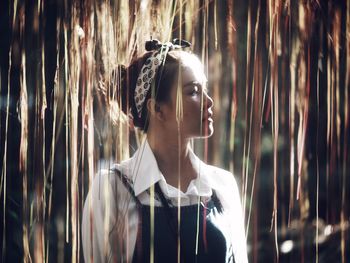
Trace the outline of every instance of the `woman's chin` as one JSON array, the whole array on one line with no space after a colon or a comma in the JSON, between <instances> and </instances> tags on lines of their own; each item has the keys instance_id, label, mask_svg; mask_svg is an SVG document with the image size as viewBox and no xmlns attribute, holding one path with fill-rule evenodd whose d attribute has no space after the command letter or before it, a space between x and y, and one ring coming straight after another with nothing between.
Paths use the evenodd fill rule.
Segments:
<instances>
[{"instance_id":1,"label":"woman's chin","mask_svg":"<svg viewBox=\"0 0 350 263\"><path fill-rule=\"evenodd\" d=\"M207 134L204 134L204 138L208 138L212 136L214 132L213 126L211 129L210 128Z\"/></svg>"},{"instance_id":2,"label":"woman's chin","mask_svg":"<svg viewBox=\"0 0 350 263\"><path fill-rule=\"evenodd\" d=\"M208 122L208 123L205 124L207 125L203 125L200 134L198 134L197 138L208 138L212 136L214 132L213 122L212 124L212 122Z\"/></svg>"}]
</instances>

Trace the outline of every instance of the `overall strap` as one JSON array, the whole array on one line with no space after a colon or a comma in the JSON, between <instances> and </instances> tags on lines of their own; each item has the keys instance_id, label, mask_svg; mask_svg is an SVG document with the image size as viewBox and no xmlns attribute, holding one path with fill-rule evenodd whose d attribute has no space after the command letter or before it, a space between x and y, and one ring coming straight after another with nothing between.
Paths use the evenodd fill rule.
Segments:
<instances>
[{"instance_id":1,"label":"overall strap","mask_svg":"<svg viewBox=\"0 0 350 263\"><path fill-rule=\"evenodd\" d=\"M133 188L132 183L128 177L126 175L116 168L113 168L114 173L115 172L131 195L135 202L138 210L139 219L137 233L133 257L132 262L141 262L142 258L143 251L142 250L142 205L140 201L136 196Z\"/></svg>"},{"instance_id":2,"label":"overall strap","mask_svg":"<svg viewBox=\"0 0 350 263\"><path fill-rule=\"evenodd\" d=\"M176 238L175 240L177 240L177 235L178 235L177 230L176 221L176 216L171 209L169 204L170 202L166 198L160 187L159 183L156 183L155 186L155 191L161 200L162 206L165 208L168 219L168 224L169 222L170 227L174 233L174 235Z\"/></svg>"},{"instance_id":3,"label":"overall strap","mask_svg":"<svg viewBox=\"0 0 350 263\"><path fill-rule=\"evenodd\" d=\"M111 169L116 173L119 178L134 200L137 206L140 207L141 205L141 204L140 200L136 197L132 184L131 180L123 173L119 170L116 168Z\"/></svg>"},{"instance_id":4,"label":"overall strap","mask_svg":"<svg viewBox=\"0 0 350 263\"><path fill-rule=\"evenodd\" d=\"M216 210L220 213L224 212L222 211L224 210L221 202L217 196L216 191L215 192L213 189L211 199L212 199L214 206L218 209Z\"/></svg>"}]
</instances>

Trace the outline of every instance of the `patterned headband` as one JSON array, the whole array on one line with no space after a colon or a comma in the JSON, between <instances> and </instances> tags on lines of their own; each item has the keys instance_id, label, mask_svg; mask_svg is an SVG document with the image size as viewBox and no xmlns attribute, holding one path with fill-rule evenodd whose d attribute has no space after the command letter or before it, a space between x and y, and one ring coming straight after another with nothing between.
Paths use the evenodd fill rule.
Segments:
<instances>
[{"instance_id":1,"label":"patterned headband","mask_svg":"<svg viewBox=\"0 0 350 263\"><path fill-rule=\"evenodd\" d=\"M136 85L134 96L135 103L139 119L141 117L142 109L144 103L148 93L152 85L155 85L155 76L160 67L161 73L166 60L167 53L172 50L181 48L190 47L190 43L184 40L175 39L171 42L162 43L157 40L146 41L146 50L149 51L155 50L155 52L147 59L145 63L142 67L137 80Z\"/></svg>"}]
</instances>

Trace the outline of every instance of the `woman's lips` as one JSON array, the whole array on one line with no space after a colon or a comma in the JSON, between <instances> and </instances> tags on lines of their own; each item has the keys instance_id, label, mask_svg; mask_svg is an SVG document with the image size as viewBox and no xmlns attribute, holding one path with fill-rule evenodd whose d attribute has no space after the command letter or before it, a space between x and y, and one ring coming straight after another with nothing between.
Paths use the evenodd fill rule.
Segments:
<instances>
[{"instance_id":1,"label":"woman's lips","mask_svg":"<svg viewBox=\"0 0 350 263\"><path fill-rule=\"evenodd\" d=\"M202 120L203 122L206 121L213 122L212 115L213 114L210 114L206 115L205 118L204 116Z\"/></svg>"}]
</instances>

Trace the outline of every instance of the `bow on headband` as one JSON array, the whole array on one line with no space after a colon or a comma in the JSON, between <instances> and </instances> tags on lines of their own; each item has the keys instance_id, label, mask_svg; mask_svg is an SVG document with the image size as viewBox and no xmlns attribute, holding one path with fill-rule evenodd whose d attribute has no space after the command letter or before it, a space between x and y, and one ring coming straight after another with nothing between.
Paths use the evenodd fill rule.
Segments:
<instances>
[{"instance_id":1,"label":"bow on headband","mask_svg":"<svg viewBox=\"0 0 350 263\"><path fill-rule=\"evenodd\" d=\"M157 39L146 41L145 45L145 49L148 51L158 50L162 48L163 45L168 45L172 47L172 49L177 49L189 47L191 46L191 43L185 40L176 38L171 42L162 43Z\"/></svg>"},{"instance_id":2,"label":"bow on headband","mask_svg":"<svg viewBox=\"0 0 350 263\"><path fill-rule=\"evenodd\" d=\"M137 111L139 117L141 117L142 107L151 86L154 85L154 80L157 72L160 68L162 74L163 67L165 63L166 57L168 52L175 49L179 49L189 47L192 45L189 42L181 39L175 39L171 42L167 42L163 43L155 39L155 40L146 41L145 47L147 51L155 51L146 61L142 67L137 80L136 85L134 96L135 103Z\"/></svg>"}]
</instances>

